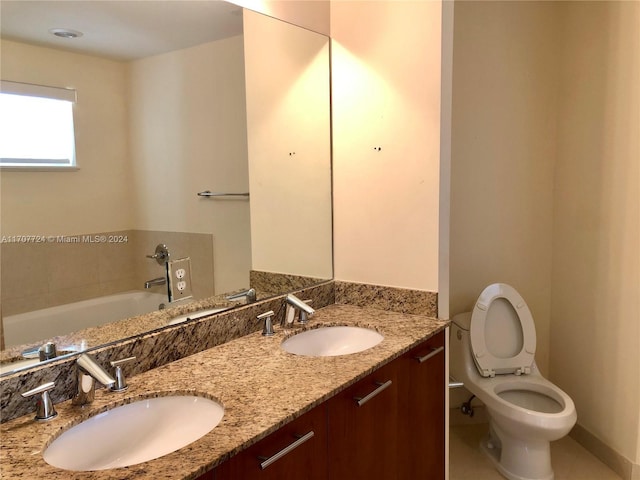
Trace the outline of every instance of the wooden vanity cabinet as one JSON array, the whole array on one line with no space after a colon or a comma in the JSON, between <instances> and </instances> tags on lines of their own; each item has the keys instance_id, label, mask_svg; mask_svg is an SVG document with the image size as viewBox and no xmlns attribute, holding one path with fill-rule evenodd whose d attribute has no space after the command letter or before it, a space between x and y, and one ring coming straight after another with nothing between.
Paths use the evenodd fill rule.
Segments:
<instances>
[{"instance_id":1,"label":"wooden vanity cabinet","mask_svg":"<svg viewBox=\"0 0 640 480\"><path fill-rule=\"evenodd\" d=\"M328 401L329 441L329 479L431 480L443 480L445 467L445 358L444 345L445 333L441 332ZM380 388L384 388L360 407L355 399L364 397ZM390 385L383 387L390 380Z\"/></svg>"},{"instance_id":2,"label":"wooden vanity cabinet","mask_svg":"<svg viewBox=\"0 0 640 480\"><path fill-rule=\"evenodd\" d=\"M445 332L440 332L405 354L374 372L274 433L225 462L198 480L236 480L273 479L284 480L300 478L309 480L444 480L445 462ZM263 462L286 449L312 431L312 436L262 469Z\"/></svg>"},{"instance_id":3,"label":"wooden vanity cabinet","mask_svg":"<svg viewBox=\"0 0 640 480\"><path fill-rule=\"evenodd\" d=\"M329 479L370 480L396 480L397 459L396 436L398 417L398 383L396 362L392 362L366 377L329 400L328 401L328 437Z\"/></svg>"},{"instance_id":4,"label":"wooden vanity cabinet","mask_svg":"<svg viewBox=\"0 0 640 480\"><path fill-rule=\"evenodd\" d=\"M398 453L398 480L445 479L445 353L444 348L445 332L440 332L395 361L398 368L398 409L399 413L397 441Z\"/></svg>"},{"instance_id":5,"label":"wooden vanity cabinet","mask_svg":"<svg viewBox=\"0 0 640 480\"><path fill-rule=\"evenodd\" d=\"M323 403L252 446L218 466L215 470L214 480L251 480L255 479L266 480L279 480L301 478L312 480L327 480L328 476L327 469L327 404Z\"/></svg>"}]
</instances>

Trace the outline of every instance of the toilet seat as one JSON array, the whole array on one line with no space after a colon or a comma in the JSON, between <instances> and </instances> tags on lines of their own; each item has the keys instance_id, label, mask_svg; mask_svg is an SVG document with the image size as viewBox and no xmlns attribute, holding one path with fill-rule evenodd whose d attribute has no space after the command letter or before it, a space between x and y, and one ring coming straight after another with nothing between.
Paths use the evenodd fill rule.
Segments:
<instances>
[{"instance_id":1,"label":"toilet seat","mask_svg":"<svg viewBox=\"0 0 640 480\"><path fill-rule=\"evenodd\" d=\"M478 299L471 316L470 335L470 341L474 360L478 369L483 377L492 377L498 374L530 374L536 348L536 334L535 327L531 313L525 301L514 288L506 284L496 283L485 288Z\"/></svg>"}]
</instances>

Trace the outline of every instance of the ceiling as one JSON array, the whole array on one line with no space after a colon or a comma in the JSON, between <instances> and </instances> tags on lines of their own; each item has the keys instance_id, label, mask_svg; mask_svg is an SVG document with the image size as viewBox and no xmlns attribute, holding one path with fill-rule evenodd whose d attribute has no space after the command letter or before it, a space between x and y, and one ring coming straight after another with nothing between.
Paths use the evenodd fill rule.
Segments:
<instances>
[{"instance_id":1,"label":"ceiling","mask_svg":"<svg viewBox=\"0 0 640 480\"><path fill-rule=\"evenodd\" d=\"M242 30L242 9L236 5L218 0L137 0L133 1L109 0L96 1L90 0L58 0L54 1L2 0L0 4L0 33L3 38L27 43L90 54L122 61L127 61L189 47L241 34ZM82 32L83 36L73 39L56 37L48 31L57 28L69 29Z\"/></svg>"}]
</instances>

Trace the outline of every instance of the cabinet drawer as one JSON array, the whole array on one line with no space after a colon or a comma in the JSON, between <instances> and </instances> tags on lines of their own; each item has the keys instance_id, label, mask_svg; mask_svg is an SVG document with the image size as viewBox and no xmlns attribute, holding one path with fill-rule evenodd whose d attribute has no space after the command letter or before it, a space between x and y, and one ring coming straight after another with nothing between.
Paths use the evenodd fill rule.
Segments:
<instances>
[{"instance_id":1,"label":"cabinet drawer","mask_svg":"<svg viewBox=\"0 0 640 480\"><path fill-rule=\"evenodd\" d=\"M396 480L396 451L394 439L396 433L398 412L397 403L397 393L398 385L395 362L392 362L347 389L328 401L329 435L329 479L367 480Z\"/></svg>"},{"instance_id":2,"label":"cabinet drawer","mask_svg":"<svg viewBox=\"0 0 640 480\"><path fill-rule=\"evenodd\" d=\"M215 469L215 480L223 480L282 479L303 477L310 480L327 480L327 452L326 417L327 405L323 404L298 418L221 465Z\"/></svg>"}]
</instances>

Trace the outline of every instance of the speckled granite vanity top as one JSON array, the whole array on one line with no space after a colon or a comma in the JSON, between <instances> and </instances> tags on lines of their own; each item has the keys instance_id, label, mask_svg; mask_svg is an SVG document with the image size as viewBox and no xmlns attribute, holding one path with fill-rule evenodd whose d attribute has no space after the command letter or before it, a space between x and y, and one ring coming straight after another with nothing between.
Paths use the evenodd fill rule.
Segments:
<instances>
[{"instance_id":1,"label":"speckled granite vanity top","mask_svg":"<svg viewBox=\"0 0 640 480\"><path fill-rule=\"evenodd\" d=\"M267 337L254 333L133 377L129 381L129 390L123 393L112 393L100 389L93 404L83 409L72 406L70 400L56 405L58 417L48 422L36 423L30 414L0 425L1 443L0 477L4 479L38 478L57 479L193 479L297 417L446 327L448 323L425 316L396 313L347 305L331 305L317 311L306 328L313 328L319 325L356 325L375 329L385 336L383 342L367 351L339 357L303 357L286 353L280 346L284 337L302 331L300 327L286 330L276 325L276 336ZM131 467L93 472L71 472L52 467L43 460L42 451L60 432L109 407L132 402L144 397L179 394L180 393L198 394L218 400L225 406L224 418L216 428L196 442L164 457Z\"/></svg>"}]
</instances>

